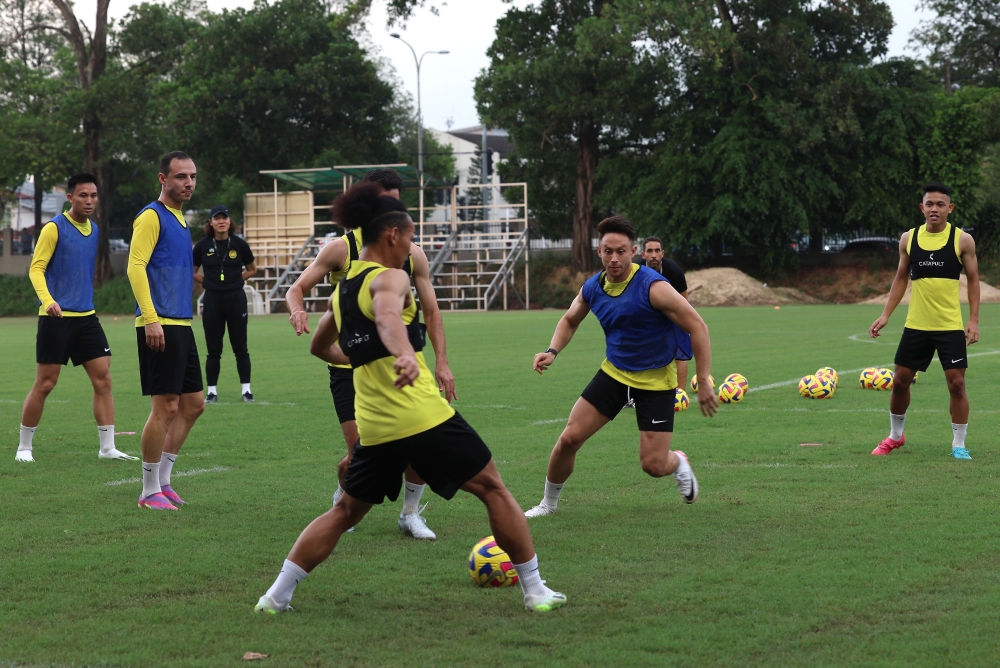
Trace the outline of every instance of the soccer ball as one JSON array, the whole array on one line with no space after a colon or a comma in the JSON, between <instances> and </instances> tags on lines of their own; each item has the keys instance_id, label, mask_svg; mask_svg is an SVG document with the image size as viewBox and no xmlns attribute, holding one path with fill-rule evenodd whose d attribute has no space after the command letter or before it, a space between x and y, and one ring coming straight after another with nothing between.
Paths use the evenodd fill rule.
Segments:
<instances>
[{"instance_id":1,"label":"soccer ball","mask_svg":"<svg viewBox=\"0 0 1000 668\"><path fill-rule=\"evenodd\" d=\"M815 374L818 378L824 376L831 379L835 388L839 382L839 375L836 370L830 367L824 367L817 370Z\"/></svg>"},{"instance_id":2,"label":"soccer ball","mask_svg":"<svg viewBox=\"0 0 1000 668\"><path fill-rule=\"evenodd\" d=\"M675 396L674 409L675 412L680 412L688 409L690 402L688 395L682 388L676 388Z\"/></svg>"},{"instance_id":3,"label":"soccer ball","mask_svg":"<svg viewBox=\"0 0 1000 668\"><path fill-rule=\"evenodd\" d=\"M863 370L859 378L859 383L862 389L870 389L874 388L874 382L879 370L873 367L868 367Z\"/></svg>"},{"instance_id":4,"label":"soccer ball","mask_svg":"<svg viewBox=\"0 0 1000 668\"><path fill-rule=\"evenodd\" d=\"M741 385L731 381L726 381L719 388L718 400L722 403L740 403L744 398L746 393Z\"/></svg>"},{"instance_id":5,"label":"soccer ball","mask_svg":"<svg viewBox=\"0 0 1000 668\"><path fill-rule=\"evenodd\" d=\"M893 387L894 373L891 369L883 368L882 369L878 369L875 377L872 382L873 388L879 390L891 390Z\"/></svg>"},{"instance_id":6,"label":"soccer ball","mask_svg":"<svg viewBox=\"0 0 1000 668\"><path fill-rule=\"evenodd\" d=\"M745 393L749 388L747 379L743 375L736 373L728 375L724 382L731 382L735 383L740 386Z\"/></svg>"},{"instance_id":7,"label":"soccer ball","mask_svg":"<svg viewBox=\"0 0 1000 668\"><path fill-rule=\"evenodd\" d=\"M832 397L834 392L834 386L830 379L825 377L818 377L814 375L809 375L802 378L799 383L799 391L800 395L807 398L820 399Z\"/></svg>"},{"instance_id":8,"label":"soccer ball","mask_svg":"<svg viewBox=\"0 0 1000 668\"><path fill-rule=\"evenodd\" d=\"M690 385L691 389L695 392L699 391L698 390L698 384L697 377L696 375L691 378ZM715 384L714 377L710 373L709 377L710 383L714 390Z\"/></svg>"},{"instance_id":9,"label":"soccer ball","mask_svg":"<svg viewBox=\"0 0 1000 668\"><path fill-rule=\"evenodd\" d=\"M502 550L491 535L478 542L473 548L469 556L468 568L471 578L479 587L503 587L512 586L518 582L518 575L507 553Z\"/></svg>"}]
</instances>

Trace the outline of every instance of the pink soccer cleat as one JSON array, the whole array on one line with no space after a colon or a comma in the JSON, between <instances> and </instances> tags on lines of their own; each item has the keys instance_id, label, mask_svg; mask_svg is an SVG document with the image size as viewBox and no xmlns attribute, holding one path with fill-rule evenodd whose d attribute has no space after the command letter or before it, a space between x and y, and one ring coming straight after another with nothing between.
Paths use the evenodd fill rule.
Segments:
<instances>
[{"instance_id":1,"label":"pink soccer cleat","mask_svg":"<svg viewBox=\"0 0 1000 668\"><path fill-rule=\"evenodd\" d=\"M161 494L169 500L170 502L176 506L184 505L187 503L168 485L161 485Z\"/></svg>"},{"instance_id":2,"label":"pink soccer cleat","mask_svg":"<svg viewBox=\"0 0 1000 668\"><path fill-rule=\"evenodd\" d=\"M138 501L138 507L155 510L179 510L161 493L157 493L144 498L140 497Z\"/></svg>"},{"instance_id":3,"label":"pink soccer cleat","mask_svg":"<svg viewBox=\"0 0 1000 668\"><path fill-rule=\"evenodd\" d=\"M905 443L905 434L897 441L887 437L872 451L871 455L879 456L888 455L893 450L903 446Z\"/></svg>"}]
</instances>

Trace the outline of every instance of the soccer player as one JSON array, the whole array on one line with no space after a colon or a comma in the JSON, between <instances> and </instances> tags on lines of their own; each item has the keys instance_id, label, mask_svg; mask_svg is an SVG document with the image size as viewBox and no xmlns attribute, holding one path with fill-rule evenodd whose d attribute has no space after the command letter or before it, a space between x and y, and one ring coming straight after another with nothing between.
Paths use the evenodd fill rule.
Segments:
<instances>
[{"instance_id":1,"label":"soccer player","mask_svg":"<svg viewBox=\"0 0 1000 668\"><path fill-rule=\"evenodd\" d=\"M899 243L899 265L883 312L870 328L870 337L877 338L904 295L908 279L912 279L911 297L903 332L895 357L895 372L890 400L890 434L872 451L872 455L886 455L905 444L904 425L910 398L910 387L916 371L926 371L936 351L949 389L953 437L951 454L955 459L972 459L965 442L968 423L969 403L965 382L967 363L967 347L979 340L980 285L975 243L972 237L947 221L956 206L951 202L952 189L941 183L925 184L921 207L926 223L903 233ZM969 324L963 325L959 294L960 275L964 268L968 280Z\"/></svg>"},{"instance_id":2,"label":"soccer player","mask_svg":"<svg viewBox=\"0 0 1000 668\"><path fill-rule=\"evenodd\" d=\"M690 304L657 272L630 262L637 252L634 227L624 216L612 216L598 224L600 257L605 270L589 278L557 325L548 350L534 355L533 368L541 375L569 343L585 316L593 311L606 335L606 359L573 408L566 426L551 452L542 502L525 513L528 518L555 514L560 493L573 470L577 452L592 435L617 416L623 406L634 401L640 434L640 463L643 471L654 478L673 474L682 498L692 504L698 496L698 483L684 452L671 450L676 380L672 360L697 358L698 400L703 414L710 417L717 411L717 402L709 380L711 355L708 327Z\"/></svg>"},{"instance_id":3,"label":"soccer player","mask_svg":"<svg viewBox=\"0 0 1000 668\"><path fill-rule=\"evenodd\" d=\"M273 585L259 600L254 610L273 614L287 610L297 584L332 553L342 533L359 522L372 507L387 498L397 499L403 470L410 466L441 496L450 500L461 488L483 501L497 544L509 554L518 574L527 610L548 611L563 606L567 597L546 587L539 575L537 558L525 518L502 481L486 444L442 396L423 359L424 328L419 322L409 276L401 269L411 251L414 226L402 203L392 197L379 197L380 215L362 225L364 248L336 289L334 311L339 343L355 368L353 382L357 390L356 410L360 439L349 466L342 495L333 508L314 520L299 536Z\"/></svg>"},{"instance_id":4,"label":"soccer player","mask_svg":"<svg viewBox=\"0 0 1000 668\"><path fill-rule=\"evenodd\" d=\"M251 362L247 347L248 303L243 287L246 279L256 274L255 258L247 242L233 233L233 225L227 207L217 204L211 209L210 218L204 229L205 236L194 246L193 259L195 269L194 280L205 287L202 321L208 350L205 366L207 386L206 403L215 403L218 397L217 384L220 373L220 363L223 346L223 336L228 325L230 342L235 358L243 402L254 403L251 387ZM203 267L203 273L197 273L198 267Z\"/></svg>"},{"instance_id":5,"label":"soccer player","mask_svg":"<svg viewBox=\"0 0 1000 668\"><path fill-rule=\"evenodd\" d=\"M688 287L683 269L675 262L669 258L665 257L662 240L655 236L650 236L643 239L642 252L642 257L644 265L658 272L668 280L673 288L684 298L688 300ZM686 386L688 374L688 360L675 360L677 381L677 387L682 389Z\"/></svg>"},{"instance_id":6,"label":"soccer player","mask_svg":"<svg viewBox=\"0 0 1000 668\"><path fill-rule=\"evenodd\" d=\"M98 425L99 457L103 459L132 460L136 458L116 450L114 438L114 407L110 370L110 347L95 312L93 300L93 282L99 235L98 226L89 219L99 202L95 176L88 174L77 174L69 179L66 194L71 208L42 227L29 271L29 277L40 302L36 349L36 379L24 402L16 462L33 462L33 435L40 421L46 399L58 381L61 369L72 359L74 366L83 366L94 388L93 411Z\"/></svg>"},{"instance_id":7,"label":"soccer player","mask_svg":"<svg viewBox=\"0 0 1000 668\"><path fill-rule=\"evenodd\" d=\"M204 400L200 361L192 328L193 261L191 236L182 211L183 203L190 200L196 185L196 166L187 154L174 150L161 158L159 174L161 193L158 199L145 207L135 218L127 272L137 303L136 328L140 378L143 396L151 396L151 411L142 433L142 492L138 502L139 507L158 510L173 510L185 503L171 487L171 471L187 436L204 409Z\"/></svg>"},{"instance_id":8,"label":"soccer player","mask_svg":"<svg viewBox=\"0 0 1000 668\"><path fill-rule=\"evenodd\" d=\"M360 229L353 229L349 233L324 246L314 261L299 277L286 293L286 304L291 315L289 319L297 335L308 332L308 314L305 310L303 297L327 274L334 289L349 269L351 262L358 259L362 241ZM430 276L428 260L421 248L414 244L411 248L408 267L423 311L428 333L435 352L435 376L448 401L456 398L454 377L448 363L444 328ZM354 408L355 394L350 365L329 363L330 389L348 452L338 465L339 486L334 496L334 504L343 492L343 484L353 447L359 440ZM410 468L404 473L405 481L403 507L397 524L404 533L418 539L436 539L435 533L427 527L419 502L425 488L424 481ZM356 188L365 183L375 185L376 193L399 199L403 183L397 173L389 168L370 171ZM352 206L349 200L341 200L345 207ZM349 228L359 224L340 222ZM370 192L361 199L371 199Z\"/></svg>"}]
</instances>

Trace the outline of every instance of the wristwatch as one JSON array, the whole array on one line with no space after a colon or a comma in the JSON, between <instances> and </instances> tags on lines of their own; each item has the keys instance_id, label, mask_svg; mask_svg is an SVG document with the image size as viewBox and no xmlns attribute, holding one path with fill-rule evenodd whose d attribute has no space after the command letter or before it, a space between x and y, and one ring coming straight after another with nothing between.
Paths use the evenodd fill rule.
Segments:
<instances>
[{"instance_id":1,"label":"wristwatch","mask_svg":"<svg viewBox=\"0 0 1000 668\"><path fill-rule=\"evenodd\" d=\"M551 347L544 351L544 353L551 353L555 356L557 356L559 352L555 349Z\"/></svg>"}]
</instances>

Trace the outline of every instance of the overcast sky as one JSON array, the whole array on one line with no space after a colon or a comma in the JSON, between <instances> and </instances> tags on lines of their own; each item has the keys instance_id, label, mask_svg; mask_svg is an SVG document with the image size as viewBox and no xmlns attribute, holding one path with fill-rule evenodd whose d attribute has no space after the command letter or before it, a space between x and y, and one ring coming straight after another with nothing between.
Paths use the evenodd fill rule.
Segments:
<instances>
[{"instance_id":1,"label":"overcast sky","mask_svg":"<svg viewBox=\"0 0 1000 668\"><path fill-rule=\"evenodd\" d=\"M419 10L404 29L394 28L414 47L418 56L425 51L449 50L450 55L428 55L423 61L421 72L422 106L426 126L445 130L450 119L456 128L478 125L479 121L473 98L473 80L488 64L486 50L493 40L496 21L511 4L498 0L432 0L428 3L437 6L440 14L435 15L428 9ZM377 0L367 25L372 45L381 57L391 63L404 87L416 101L416 66L409 47L389 35L383 2ZM893 12L896 25L889 42L890 56L915 55L906 48L910 33L929 14L917 10L917 0L887 0ZM76 0L77 13L88 25L92 25L96 4L95 0ZM209 10L218 11L227 8L252 6L252 0L207 0ZM112 18L121 18L133 2L126 0L112 0L110 10ZM529 5L531 0L514 0L517 6Z\"/></svg>"}]
</instances>

